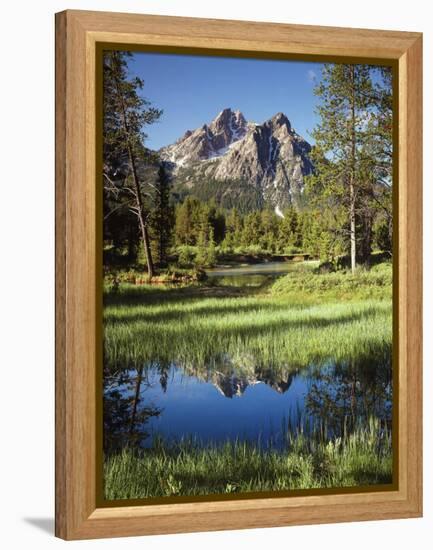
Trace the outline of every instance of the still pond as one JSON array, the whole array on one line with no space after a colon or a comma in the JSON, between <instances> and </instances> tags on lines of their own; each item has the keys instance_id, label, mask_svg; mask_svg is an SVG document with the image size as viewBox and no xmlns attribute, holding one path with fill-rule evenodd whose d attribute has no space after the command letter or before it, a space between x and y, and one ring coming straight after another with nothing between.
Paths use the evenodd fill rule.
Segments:
<instances>
[{"instance_id":1,"label":"still pond","mask_svg":"<svg viewBox=\"0 0 433 550\"><path fill-rule=\"evenodd\" d=\"M110 424L118 427L107 446L121 447L131 444L149 448L158 437L171 444L187 439L203 445L237 440L246 440L261 447L281 447L290 431L307 432L318 427L334 435L366 422L370 415L379 416L387 426L391 422L392 386L390 360L371 360L367 365L349 361L318 366L313 364L293 371L288 364L287 369L257 368L252 364L240 370L231 366L231 357L221 349L221 366L186 367L173 361L165 364L148 363L132 369L124 367L104 379L104 416L111 416ZM271 263L213 270L206 273L213 285L260 286L294 268L290 262L269 262ZM122 418L122 403L126 413Z\"/></svg>"}]
</instances>

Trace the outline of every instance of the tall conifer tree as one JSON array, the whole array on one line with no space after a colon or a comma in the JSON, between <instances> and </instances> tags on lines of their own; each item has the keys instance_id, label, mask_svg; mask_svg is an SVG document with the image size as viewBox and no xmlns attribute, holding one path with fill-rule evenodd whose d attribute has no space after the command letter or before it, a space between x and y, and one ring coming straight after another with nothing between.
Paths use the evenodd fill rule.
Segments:
<instances>
[{"instance_id":1,"label":"tall conifer tree","mask_svg":"<svg viewBox=\"0 0 433 550\"><path fill-rule=\"evenodd\" d=\"M126 205L137 217L143 247L145 252L149 278L153 276L154 268L151 250L149 232L149 224L151 216L151 208L146 204L148 194L144 178L140 176L141 166L154 162L143 143L145 138L144 127L155 122L161 116L162 111L151 106L150 102L145 99L140 95L144 82L139 78L129 77L127 59L132 55L128 52L121 52L113 50L106 53L104 57L104 190L116 198L122 206ZM117 177L120 172L124 178Z\"/></svg>"},{"instance_id":2,"label":"tall conifer tree","mask_svg":"<svg viewBox=\"0 0 433 550\"><path fill-rule=\"evenodd\" d=\"M351 270L355 272L357 261L357 215L363 183L362 179L366 162L362 154L368 138L368 125L373 99L373 86L371 78L371 69L368 65L354 64L325 64L322 70L322 78L315 90L315 94L320 97L321 103L317 110L320 120L313 133L316 144L314 159L317 176L312 178L312 182L317 184L324 197L344 208L347 214L347 229L350 245Z\"/></svg>"},{"instance_id":3,"label":"tall conifer tree","mask_svg":"<svg viewBox=\"0 0 433 550\"><path fill-rule=\"evenodd\" d=\"M168 249L172 241L173 223L174 214L172 205L170 203L170 179L163 164L161 164L158 171L157 180L155 185L154 204L151 223L151 227L152 239L155 253L154 258L157 264L164 265L167 263Z\"/></svg>"}]
</instances>

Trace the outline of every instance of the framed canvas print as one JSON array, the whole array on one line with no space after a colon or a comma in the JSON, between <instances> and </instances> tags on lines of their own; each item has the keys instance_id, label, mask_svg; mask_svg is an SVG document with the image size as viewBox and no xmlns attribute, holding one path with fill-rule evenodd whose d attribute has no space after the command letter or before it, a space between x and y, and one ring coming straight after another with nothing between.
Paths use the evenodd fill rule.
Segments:
<instances>
[{"instance_id":1,"label":"framed canvas print","mask_svg":"<svg viewBox=\"0 0 433 550\"><path fill-rule=\"evenodd\" d=\"M77 11L56 14L56 535L65 539L74 539L421 516L422 511L421 292L422 36L414 33Z\"/></svg>"}]
</instances>

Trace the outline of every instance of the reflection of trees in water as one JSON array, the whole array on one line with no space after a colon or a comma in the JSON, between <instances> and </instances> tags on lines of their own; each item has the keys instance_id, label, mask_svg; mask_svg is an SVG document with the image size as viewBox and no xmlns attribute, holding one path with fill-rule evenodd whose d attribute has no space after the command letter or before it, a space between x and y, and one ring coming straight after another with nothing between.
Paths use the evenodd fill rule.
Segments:
<instances>
[{"instance_id":1,"label":"reflection of trees in water","mask_svg":"<svg viewBox=\"0 0 433 550\"><path fill-rule=\"evenodd\" d=\"M261 381L281 394L287 391L297 373L276 373L269 369L258 368L256 372L238 373L228 369L223 372L190 365L179 367L169 363L156 362L132 369L125 368L113 373L111 369L105 368L104 373L103 437L104 443L104 452L109 453L118 451L125 447L134 446L140 446L150 436L146 428L150 419L161 415L162 410L146 400L146 390L159 384L163 393L167 392L170 379L170 373L176 368L180 368L189 375L201 380L212 383L225 397L241 396L248 387Z\"/></svg>"},{"instance_id":2,"label":"reflection of trees in water","mask_svg":"<svg viewBox=\"0 0 433 550\"><path fill-rule=\"evenodd\" d=\"M361 424L365 424L370 417L376 417L381 421L384 427L391 428L392 410L392 381L391 352L365 358L342 362L319 369L314 369L312 373L312 383L305 400L306 413L312 415L316 428L322 429L325 434L343 435Z\"/></svg>"},{"instance_id":3,"label":"reflection of trees in water","mask_svg":"<svg viewBox=\"0 0 433 550\"><path fill-rule=\"evenodd\" d=\"M173 372L179 368L188 375L212 384L226 397L242 396L247 387L262 382L280 394L287 392L299 371L288 367L275 369L249 363L245 369L233 369L226 355L225 362L213 363L213 367L195 364L177 365L168 362L147 364L137 368L119 370L114 374L107 368L104 377L104 449L107 453L116 451L128 446L140 446L149 435L146 429L150 419L161 415L162 410L146 399L146 391L151 387L160 386L163 393L167 392ZM319 429L324 437L349 433L357 426L366 422L370 416L378 417L387 428L391 428L392 406L392 384L391 349L375 353L370 356L320 367L312 367L302 371L310 384L305 400L305 412L298 411L298 419L291 419L299 428L306 418L312 420L314 431Z\"/></svg>"},{"instance_id":4,"label":"reflection of trees in water","mask_svg":"<svg viewBox=\"0 0 433 550\"><path fill-rule=\"evenodd\" d=\"M150 418L161 415L161 409L151 404L143 405L142 394L150 385L148 377L148 370L143 366L133 371L121 371L115 374L104 373L103 431L104 453L114 452L128 446L138 445L150 435L146 432L146 426Z\"/></svg>"}]
</instances>

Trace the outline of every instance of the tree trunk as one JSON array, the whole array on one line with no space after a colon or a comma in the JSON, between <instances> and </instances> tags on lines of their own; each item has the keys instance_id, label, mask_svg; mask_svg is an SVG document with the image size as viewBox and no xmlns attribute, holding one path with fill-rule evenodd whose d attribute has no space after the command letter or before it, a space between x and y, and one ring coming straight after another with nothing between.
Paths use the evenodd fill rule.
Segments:
<instances>
[{"instance_id":1,"label":"tree trunk","mask_svg":"<svg viewBox=\"0 0 433 550\"><path fill-rule=\"evenodd\" d=\"M143 245L145 253L148 270L148 275L150 279L154 276L154 268L152 256L148 231L146 226L143 220L141 215L139 218L141 234L142 234Z\"/></svg>"},{"instance_id":2,"label":"tree trunk","mask_svg":"<svg viewBox=\"0 0 433 550\"><path fill-rule=\"evenodd\" d=\"M140 399L140 393L141 385L143 377L143 365L137 371L137 375L135 387L134 397L132 405L132 409L131 416L129 433L132 435L134 431L136 421L138 406Z\"/></svg>"},{"instance_id":3,"label":"tree trunk","mask_svg":"<svg viewBox=\"0 0 433 550\"><path fill-rule=\"evenodd\" d=\"M355 203L355 194L354 185L351 177L350 188L350 232L351 264L351 268L353 275L356 270L356 226Z\"/></svg>"},{"instance_id":4,"label":"tree trunk","mask_svg":"<svg viewBox=\"0 0 433 550\"><path fill-rule=\"evenodd\" d=\"M142 237L146 258L148 270L148 275L151 280L154 274L154 267L151 253L149 237L145 217L138 175L137 172L134 152L131 143L126 113L124 98L117 79L116 80L116 88L121 107L123 128L128 152L128 156L133 179L136 204L136 213L139 219L140 229Z\"/></svg>"},{"instance_id":5,"label":"tree trunk","mask_svg":"<svg viewBox=\"0 0 433 550\"><path fill-rule=\"evenodd\" d=\"M373 231L372 227L373 221L373 215L367 207L357 218L359 223L362 230L361 235L358 227L358 245L357 256L358 262L360 261L368 265L370 264L371 255L372 249Z\"/></svg>"},{"instance_id":6,"label":"tree trunk","mask_svg":"<svg viewBox=\"0 0 433 550\"><path fill-rule=\"evenodd\" d=\"M154 276L154 268L150 245L150 241L147 226L145 219L140 187L137 173L135 160L131 146L128 140L128 152L131 169L133 177L134 186L136 197L136 209L139 220L140 228L146 259L148 270L148 275L150 279Z\"/></svg>"}]
</instances>

